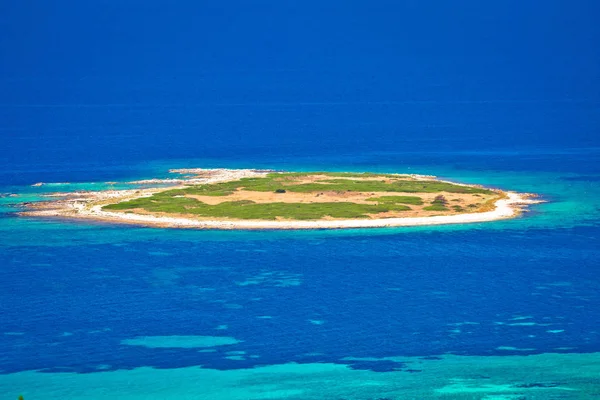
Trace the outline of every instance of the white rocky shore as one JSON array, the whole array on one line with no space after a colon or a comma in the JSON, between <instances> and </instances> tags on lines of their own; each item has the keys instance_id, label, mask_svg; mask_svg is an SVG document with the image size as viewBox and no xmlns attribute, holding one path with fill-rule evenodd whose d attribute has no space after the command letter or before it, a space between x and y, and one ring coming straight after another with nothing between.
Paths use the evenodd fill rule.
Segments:
<instances>
[{"instance_id":1,"label":"white rocky shore","mask_svg":"<svg viewBox=\"0 0 600 400\"><path fill-rule=\"evenodd\" d=\"M147 197L165 188L146 188L148 189L114 190L91 192L58 193L48 196L61 197L63 199L32 205L29 210L20 214L27 216L75 218L117 223L169 228L218 229L224 230L241 229L252 229L256 230L267 229L336 229L359 228L397 227L432 225L478 223L517 217L527 205L541 202L530 194L511 192L504 192L506 196L495 202L495 208L491 211L440 216L372 219L301 221L243 220L211 220L106 211L102 209L105 205L141 197ZM262 177L273 171L245 169L241 170L216 169L188 169L169 171L189 176L183 179L159 179L131 182L139 184L174 184L173 188L181 185L202 184L230 181L250 177ZM433 179L431 176L415 175L415 177Z\"/></svg>"}]
</instances>

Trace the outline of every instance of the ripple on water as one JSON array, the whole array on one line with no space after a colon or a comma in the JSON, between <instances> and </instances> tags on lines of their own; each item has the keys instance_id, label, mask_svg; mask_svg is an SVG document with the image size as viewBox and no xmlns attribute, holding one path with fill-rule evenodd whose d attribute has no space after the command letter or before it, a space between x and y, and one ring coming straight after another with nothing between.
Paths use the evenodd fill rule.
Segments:
<instances>
[{"instance_id":1,"label":"ripple on water","mask_svg":"<svg viewBox=\"0 0 600 400\"><path fill-rule=\"evenodd\" d=\"M230 345L241 343L242 342L232 337L218 336L184 336L174 335L172 336L141 336L129 339L125 339L121 341L121 344L131 346L139 346L149 348L207 348L219 346Z\"/></svg>"}]
</instances>

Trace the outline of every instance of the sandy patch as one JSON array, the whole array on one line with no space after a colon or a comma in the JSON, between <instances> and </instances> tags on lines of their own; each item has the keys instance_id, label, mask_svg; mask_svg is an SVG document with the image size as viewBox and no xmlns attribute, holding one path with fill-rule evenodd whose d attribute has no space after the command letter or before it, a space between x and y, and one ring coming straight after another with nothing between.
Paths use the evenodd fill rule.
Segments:
<instances>
[{"instance_id":1,"label":"sandy patch","mask_svg":"<svg viewBox=\"0 0 600 400\"><path fill-rule=\"evenodd\" d=\"M225 202L248 200L261 204L278 202L283 203L302 203L300 204L347 202L362 204L379 204L375 201L369 201L368 198L387 196L412 196L421 197L423 205L417 205L405 204L411 209L404 211L393 211L370 215L371 218L416 217L438 215L449 215L469 212L490 211L483 208L487 202L499 198L500 194L486 195L439 192L441 193L406 193L372 192L367 193L326 191L318 193L302 193L292 192L280 193L239 190L232 194L225 196L186 195L186 196L210 205L215 205ZM440 194L444 195L448 202L448 211L427 211L422 208L429 206L434 198ZM459 205L463 209L458 211L451 207ZM472 204L477 207L467 207Z\"/></svg>"}]
</instances>

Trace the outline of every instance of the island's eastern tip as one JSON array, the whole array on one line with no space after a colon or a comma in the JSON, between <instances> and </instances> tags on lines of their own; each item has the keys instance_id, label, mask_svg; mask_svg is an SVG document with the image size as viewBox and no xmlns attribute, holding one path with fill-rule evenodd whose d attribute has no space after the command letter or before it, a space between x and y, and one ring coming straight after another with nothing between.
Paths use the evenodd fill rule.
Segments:
<instances>
[{"instance_id":1,"label":"island's eastern tip","mask_svg":"<svg viewBox=\"0 0 600 400\"><path fill-rule=\"evenodd\" d=\"M37 217L57 217L170 228L220 229L330 229L410 226L485 222L518 217L529 204L540 202L536 195L443 180L429 175L361 172L291 172L250 169L209 169L195 168L169 170L179 177L168 179L152 179L129 182L138 188L121 190L85 191L51 194L48 201L29 204L21 215Z\"/></svg>"}]
</instances>

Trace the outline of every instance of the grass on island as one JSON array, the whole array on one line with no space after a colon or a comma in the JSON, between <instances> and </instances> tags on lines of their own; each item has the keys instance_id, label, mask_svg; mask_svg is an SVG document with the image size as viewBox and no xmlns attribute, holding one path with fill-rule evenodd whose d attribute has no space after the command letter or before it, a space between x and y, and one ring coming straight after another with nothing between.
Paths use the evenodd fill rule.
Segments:
<instances>
[{"instance_id":1,"label":"grass on island","mask_svg":"<svg viewBox=\"0 0 600 400\"><path fill-rule=\"evenodd\" d=\"M414 196L382 196L378 197L373 197L365 199L371 201L375 201L381 204L401 204L422 205L423 203L422 197Z\"/></svg>"},{"instance_id":2,"label":"grass on island","mask_svg":"<svg viewBox=\"0 0 600 400\"><path fill-rule=\"evenodd\" d=\"M353 219L375 217L379 214L392 212L397 213L411 210L411 206L421 207L424 203L422 197L411 195L368 196L374 192L399 193L447 193L489 195L495 192L482 188L465 186L432 180L415 179L408 176L383 174L333 173L317 172L319 173L272 173L260 178L245 178L235 181L192 186L158 192L149 197L140 198L104 206L103 210L118 211L144 210L146 212L192 215L200 217L265 220L275 220L279 218L297 220L316 220L326 218ZM255 202L251 200L222 201L217 204L208 204L190 196L225 196L245 192L268 192L281 194L292 193L313 194L317 197L325 192L337 194L342 201L300 202ZM448 209L446 199L442 196L437 196L431 204L420 209L427 211L458 211L457 208ZM343 201L344 195L365 195L364 200L372 203Z\"/></svg>"},{"instance_id":3,"label":"grass on island","mask_svg":"<svg viewBox=\"0 0 600 400\"><path fill-rule=\"evenodd\" d=\"M310 176L321 175L329 177L352 178L390 178L394 179L399 178L405 178L410 177L410 175L377 173L363 172L326 172L323 171L319 172L285 172L271 173L267 175L279 178L284 177L288 177L301 178Z\"/></svg>"},{"instance_id":4,"label":"grass on island","mask_svg":"<svg viewBox=\"0 0 600 400\"><path fill-rule=\"evenodd\" d=\"M105 206L104 210L120 210L143 209L149 212L155 212L185 214L207 217L245 219L265 219L274 220L280 217L288 219L305 220L321 219L327 216L334 218L354 219L359 218L367 218L369 214L374 214L392 211L402 211L411 210L408 206L392 204L388 205L375 205L346 202L311 203L284 203L280 202L268 203L257 203L250 201L239 201L225 202L214 205L210 205L191 198L177 198L161 197L157 198L153 196Z\"/></svg>"},{"instance_id":5,"label":"grass on island","mask_svg":"<svg viewBox=\"0 0 600 400\"><path fill-rule=\"evenodd\" d=\"M165 196L186 195L226 196L239 189L251 191L274 192L281 190L293 192L306 193L328 191L344 192L348 191L359 192L387 192L410 193L435 193L439 192L481 194L490 194L494 192L482 188L466 186L432 180L401 179L403 176L395 176L391 179L387 176L371 175L361 176L361 178L368 177L382 178L382 180L342 179L327 179L309 183L298 183L296 179L312 175L325 175L325 173L315 173L311 174L303 173L273 173L263 178L244 178L234 181L211 184L190 186L184 189L178 189L162 192ZM329 173L325 176L340 176L340 173Z\"/></svg>"}]
</instances>

